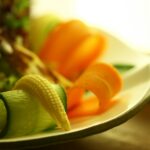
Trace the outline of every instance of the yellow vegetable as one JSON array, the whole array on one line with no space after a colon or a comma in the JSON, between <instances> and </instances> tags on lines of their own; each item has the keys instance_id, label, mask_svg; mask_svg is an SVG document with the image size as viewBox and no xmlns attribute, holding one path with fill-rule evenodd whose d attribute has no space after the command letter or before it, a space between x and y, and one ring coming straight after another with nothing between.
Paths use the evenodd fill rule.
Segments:
<instances>
[{"instance_id":1,"label":"yellow vegetable","mask_svg":"<svg viewBox=\"0 0 150 150\"><path fill-rule=\"evenodd\" d=\"M62 127L65 130L70 130L70 123L69 121L63 105L59 96L52 86L49 81L42 77L38 75L33 75L27 75L23 77L19 80L18 81L14 87L14 89L21 89L26 91L37 97L43 106L49 113L56 122L58 126Z\"/></svg>"}]
</instances>

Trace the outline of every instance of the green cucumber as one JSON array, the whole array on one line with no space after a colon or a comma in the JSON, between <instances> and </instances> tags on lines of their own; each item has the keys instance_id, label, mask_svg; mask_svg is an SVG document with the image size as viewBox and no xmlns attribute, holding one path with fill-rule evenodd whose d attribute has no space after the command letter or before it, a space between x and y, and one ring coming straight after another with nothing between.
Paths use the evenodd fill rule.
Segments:
<instances>
[{"instance_id":1,"label":"green cucumber","mask_svg":"<svg viewBox=\"0 0 150 150\"><path fill-rule=\"evenodd\" d=\"M32 51L37 52L42 48L43 44L45 41L49 33L51 33L54 29L56 27L61 23L62 23L61 19L58 17L51 14L47 14L37 17L31 17L30 22L30 31L29 33L31 50L34 50Z\"/></svg>"},{"instance_id":2,"label":"green cucumber","mask_svg":"<svg viewBox=\"0 0 150 150\"><path fill-rule=\"evenodd\" d=\"M6 138L12 137L25 136L25 135L38 133L44 131L46 131L50 129L54 129L56 126L55 122L49 114L41 104L39 100L38 100L29 93L26 92L22 90L14 90L10 91L4 92L0 94L0 109L1 107L0 114L0 129L4 129L3 133L2 130L1 133L2 135L2 132ZM54 88L57 92L60 97L65 108L66 109L67 109L66 96L64 89L59 85L53 85Z\"/></svg>"},{"instance_id":3,"label":"green cucumber","mask_svg":"<svg viewBox=\"0 0 150 150\"><path fill-rule=\"evenodd\" d=\"M42 106L39 102L38 100L37 100L29 94L22 90L12 90L14 91L10 91L1 93L1 97L5 103L6 105L8 117L7 127L5 129L5 137L12 137L23 136L28 134L40 132L44 130L49 128L54 127L55 122L52 119L48 113Z\"/></svg>"},{"instance_id":4,"label":"green cucumber","mask_svg":"<svg viewBox=\"0 0 150 150\"><path fill-rule=\"evenodd\" d=\"M52 84L53 87L57 92L64 106L65 110L66 112L67 110L67 98L66 93L63 87L59 84Z\"/></svg>"},{"instance_id":5,"label":"green cucumber","mask_svg":"<svg viewBox=\"0 0 150 150\"><path fill-rule=\"evenodd\" d=\"M0 100L0 133L3 133L4 128L6 127L7 121L7 112L4 101L1 99Z\"/></svg>"}]
</instances>

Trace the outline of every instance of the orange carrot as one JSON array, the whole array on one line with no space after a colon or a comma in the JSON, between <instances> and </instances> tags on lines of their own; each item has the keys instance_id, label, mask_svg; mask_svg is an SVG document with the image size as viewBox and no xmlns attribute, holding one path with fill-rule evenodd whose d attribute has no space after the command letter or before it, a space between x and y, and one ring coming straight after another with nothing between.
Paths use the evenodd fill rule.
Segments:
<instances>
[{"instance_id":1,"label":"orange carrot","mask_svg":"<svg viewBox=\"0 0 150 150\"><path fill-rule=\"evenodd\" d=\"M68 113L69 118L78 117L84 116L97 114L97 113L99 109L99 103L97 98L93 97L91 99L85 100L80 101L79 105L73 109L69 110Z\"/></svg>"},{"instance_id":2,"label":"orange carrot","mask_svg":"<svg viewBox=\"0 0 150 150\"><path fill-rule=\"evenodd\" d=\"M49 64L54 67L54 69L61 73L62 74L66 77L71 80L75 80L83 71L87 66L102 54L105 46L105 38L104 36L100 34L98 30L95 30L87 26L82 22L78 20L71 20L58 26L53 32L49 34L39 54L40 58L47 64Z\"/></svg>"},{"instance_id":3,"label":"orange carrot","mask_svg":"<svg viewBox=\"0 0 150 150\"><path fill-rule=\"evenodd\" d=\"M67 92L67 104L68 110L72 109L78 105L80 104L82 97L84 93L84 90L81 88L70 88L72 89L68 89Z\"/></svg>"},{"instance_id":4,"label":"orange carrot","mask_svg":"<svg viewBox=\"0 0 150 150\"><path fill-rule=\"evenodd\" d=\"M78 20L72 20L62 24L56 28L53 32L49 34L47 39L43 46L42 50L40 51L39 56L46 62L55 61L53 62L59 63L66 59L71 51L72 53L72 48L80 42L83 38L89 34L87 26L85 24Z\"/></svg>"},{"instance_id":5,"label":"orange carrot","mask_svg":"<svg viewBox=\"0 0 150 150\"><path fill-rule=\"evenodd\" d=\"M68 59L65 60L63 64L59 66L59 72L69 79L71 80L75 80L83 71L88 65L101 55L102 55L104 48L103 49L104 43L104 38L98 34L94 33L91 33L77 46Z\"/></svg>"},{"instance_id":6,"label":"orange carrot","mask_svg":"<svg viewBox=\"0 0 150 150\"><path fill-rule=\"evenodd\" d=\"M99 104L99 99L98 101L97 97L92 96L85 100L82 100L78 106L73 109L72 108L69 112L68 110L68 114L69 118L73 118L78 117L88 116L100 114L104 112L113 106L117 103L117 100L110 100L110 102L106 105L104 106L106 107L101 108Z\"/></svg>"},{"instance_id":7,"label":"orange carrot","mask_svg":"<svg viewBox=\"0 0 150 150\"><path fill-rule=\"evenodd\" d=\"M78 90L78 88L91 91L97 98L99 106L99 109L96 103L97 103L95 98L93 101L93 105L90 106L93 108L89 109L88 107L88 109L85 107L92 103L92 100L88 101L85 101L81 100L81 94L80 97L80 101L76 100L79 103L77 104L74 99L68 99L69 102L72 107L73 107L74 104L74 109L73 109L69 112L70 116L76 116L71 113L78 115L80 111L81 114L94 114L99 110L101 111L106 109L112 102L111 99L121 90L122 84L122 80L119 73L117 71L114 67L108 64L104 63L101 62L101 63L92 64L92 65L88 67L86 71L79 77L75 83L72 89L71 88L69 92L70 96L73 91L74 95L78 95L78 93L74 91L77 87ZM94 109L95 107L95 111Z\"/></svg>"}]
</instances>

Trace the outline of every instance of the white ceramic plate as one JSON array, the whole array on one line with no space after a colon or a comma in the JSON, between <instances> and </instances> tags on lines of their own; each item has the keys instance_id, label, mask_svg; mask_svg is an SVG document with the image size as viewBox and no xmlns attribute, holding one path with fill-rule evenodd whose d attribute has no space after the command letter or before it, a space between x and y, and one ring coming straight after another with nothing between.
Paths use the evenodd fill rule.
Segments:
<instances>
[{"instance_id":1,"label":"white ceramic plate","mask_svg":"<svg viewBox=\"0 0 150 150\"><path fill-rule=\"evenodd\" d=\"M68 132L60 131L56 130L56 131L47 132L29 136L17 138L4 139L0 139L0 148L20 148L35 147L58 143L65 142L79 138L102 132L112 128L126 121L138 112L148 102L148 98L150 94L150 58L147 56L138 53L126 44L119 40L113 36L105 32L103 32L106 36L108 40L108 45L105 57L104 56L103 61L114 63L125 63L133 64L135 67L129 71L123 76L124 80L124 87L120 94L118 94L116 98L120 101L113 107L106 112L101 115L76 119L71 121L72 126L72 130Z\"/></svg>"}]
</instances>

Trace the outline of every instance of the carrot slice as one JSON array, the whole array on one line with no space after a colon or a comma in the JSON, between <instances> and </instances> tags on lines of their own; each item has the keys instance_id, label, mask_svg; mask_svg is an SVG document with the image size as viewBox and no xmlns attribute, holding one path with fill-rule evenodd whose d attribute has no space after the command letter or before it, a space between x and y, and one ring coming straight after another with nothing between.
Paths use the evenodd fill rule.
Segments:
<instances>
[{"instance_id":1,"label":"carrot slice","mask_svg":"<svg viewBox=\"0 0 150 150\"><path fill-rule=\"evenodd\" d=\"M71 80L75 80L87 66L97 58L102 55L102 54L104 51L104 43L105 40L102 35L101 37L100 35L95 33L92 33L84 39L75 49L72 53L69 58L65 60L63 64L59 66L59 72Z\"/></svg>"},{"instance_id":2,"label":"carrot slice","mask_svg":"<svg viewBox=\"0 0 150 150\"><path fill-rule=\"evenodd\" d=\"M97 99L98 98L93 97L87 100L82 101L84 100L82 100L78 106L73 109L72 108L69 112L68 110L68 114L69 118L80 117L82 116L93 115L97 113L99 109L99 103Z\"/></svg>"},{"instance_id":3,"label":"carrot slice","mask_svg":"<svg viewBox=\"0 0 150 150\"><path fill-rule=\"evenodd\" d=\"M62 24L54 30L54 32L49 34L47 39L43 46L43 47L40 53L39 54L40 58L44 61L50 63L48 62L52 61L56 63L59 63L66 59L72 51L72 47L74 47L81 40L86 36L89 34L88 28L85 24L78 20L72 20Z\"/></svg>"},{"instance_id":4,"label":"carrot slice","mask_svg":"<svg viewBox=\"0 0 150 150\"><path fill-rule=\"evenodd\" d=\"M89 97L88 99L84 100L82 100L80 104L76 107L75 108L70 110L69 112L68 110L68 117L71 118L86 116L88 116L100 114L104 112L113 106L117 103L117 100L110 100L110 102L106 105L104 106L106 107L101 108L99 104L99 99L98 101L97 97Z\"/></svg>"},{"instance_id":5,"label":"carrot slice","mask_svg":"<svg viewBox=\"0 0 150 150\"><path fill-rule=\"evenodd\" d=\"M78 105L80 104L82 97L84 93L84 90L81 88L70 88L72 89L68 89L67 92L67 104L68 110L72 109Z\"/></svg>"},{"instance_id":6,"label":"carrot slice","mask_svg":"<svg viewBox=\"0 0 150 150\"><path fill-rule=\"evenodd\" d=\"M107 39L102 35L101 35L99 31L95 29L93 29L89 27L79 20L71 20L58 26L53 32L49 34L39 54L40 58L47 64L51 65L51 67L59 72L69 79L73 81L81 74L86 67L103 53L105 45L106 45L105 39Z\"/></svg>"},{"instance_id":7,"label":"carrot slice","mask_svg":"<svg viewBox=\"0 0 150 150\"><path fill-rule=\"evenodd\" d=\"M76 113L81 111L82 114L90 114L94 113L97 109L104 110L108 106L111 101L112 97L113 97L121 90L122 84L122 80L120 75L115 68L111 65L104 63L101 62L101 63L92 64L92 65L88 67L86 71L77 79L71 90L70 88L69 94L71 95L72 91L74 95L78 95L79 94L75 91L74 90L79 88L84 90L88 90L94 93L98 100L99 108L97 108L97 106L95 100L93 102L93 107L92 105L90 106L96 109L93 112L94 109L90 108L92 109L92 111L84 108L84 109L82 108L85 107L91 103L92 102L88 101L82 102L80 94L80 101L76 100L80 103L75 103L74 99L70 99L70 97L68 100L72 107L73 107L74 104L74 109L76 109ZM83 110L82 112L81 109L83 109ZM83 106L84 104L85 104L85 106Z\"/></svg>"}]
</instances>

